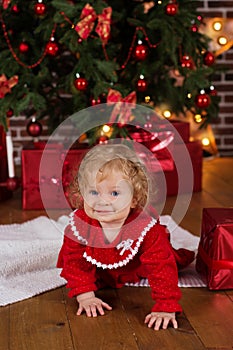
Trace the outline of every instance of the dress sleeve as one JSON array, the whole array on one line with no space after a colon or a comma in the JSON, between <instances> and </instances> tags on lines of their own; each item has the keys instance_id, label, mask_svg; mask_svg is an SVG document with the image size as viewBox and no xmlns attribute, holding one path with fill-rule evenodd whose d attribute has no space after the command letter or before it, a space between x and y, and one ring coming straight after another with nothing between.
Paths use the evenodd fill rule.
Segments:
<instances>
[{"instance_id":1,"label":"dress sleeve","mask_svg":"<svg viewBox=\"0 0 233 350\"><path fill-rule=\"evenodd\" d=\"M178 273L175 259L165 226L157 224L147 234L142 245L142 251L140 259L142 263L145 267L147 272L148 280L152 293L152 297L155 302L154 306L152 307L152 311L157 312L181 312L182 309L178 302L181 297L181 293L178 284Z\"/></svg>"},{"instance_id":2,"label":"dress sleeve","mask_svg":"<svg viewBox=\"0 0 233 350\"><path fill-rule=\"evenodd\" d=\"M65 230L64 241L58 257L57 266L58 268L62 268L61 277L65 278L67 282L67 286L70 290L67 296L71 297L87 292L97 290L96 284L95 271L96 270L95 266L88 262L83 258L83 254L85 250L85 246L76 241L71 236L71 232L69 224Z\"/></svg>"}]
</instances>

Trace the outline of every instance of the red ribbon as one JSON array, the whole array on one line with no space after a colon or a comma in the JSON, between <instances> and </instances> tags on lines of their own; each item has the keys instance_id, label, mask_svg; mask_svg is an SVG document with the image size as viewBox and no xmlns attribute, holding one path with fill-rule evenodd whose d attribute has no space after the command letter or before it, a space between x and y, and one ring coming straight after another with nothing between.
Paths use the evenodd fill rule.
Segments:
<instances>
[{"instance_id":1,"label":"red ribbon","mask_svg":"<svg viewBox=\"0 0 233 350\"><path fill-rule=\"evenodd\" d=\"M86 4L81 13L81 21L77 23L75 29L79 35L82 39L87 39L94 28L95 20L98 19L98 22L95 30L96 32L104 43L108 41L110 34L110 27L112 11L112 8L110 7L105 8L100 15L97 15L94 9L90 4Z\"/></svg>"},{"instance_id":2,"label":"red ribbon","mask_svg":"<svg viewBox=\"0 0 233 350\"><path fill-rule=\"evenodd\" d=\"M122 124L126 124L129 120L131 115L131 111L134 107L136 103L136 92L134 91L130 93L130 94L123 98L120 92L116 90L110 89L108 93L107 99L107 103L108 105L115 104L110 119L109 123L113 123L117 120L116 119L118 115L118 122Z\"/></svg>"},{"instance_id":3,"label":"red ribbon","mask_svg":"<svg viewBox=\"0 0 233 350\"><path fill-rule=\"evenodd\" d=\"M198 251L198 252L200 255L200 256L204 262L209 268L214 270L227 269L233 269L233 261L227 260L226 259L220 260L215 260L209 257L208 255L205 251L202 246L199 246Z\"/></svg>"},{"instance_id":4,"label":"red ribbon","mask_svg":"<svg viewBox=\"0 0 233 350\"><path fill-rule=\"evenodd\" d=\"M0 98L4 98L6 94L11 92L11 90L18 82L18 76L16 75L12 77L9 79L8 80L4 74L3 73L0 77Z\"/></svg>"},{"instance_id":5,"label":"red ribbon","mask_svg":"<svg viewBox=\"0 0 233 350\"><path fill-rule=\"evenodd\" d=\"M8 7L11 2L11 0L3 0L2 3L3 8L4 10L8 8Z\"/></svg>"}]
</instances>

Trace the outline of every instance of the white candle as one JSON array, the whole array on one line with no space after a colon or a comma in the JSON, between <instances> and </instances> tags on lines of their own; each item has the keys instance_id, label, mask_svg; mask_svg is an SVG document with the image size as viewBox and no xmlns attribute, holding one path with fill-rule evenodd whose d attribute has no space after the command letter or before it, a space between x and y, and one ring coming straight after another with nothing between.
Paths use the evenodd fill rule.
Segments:
<instances>
[{"instance_id":1,"label":"white candle","mask_svg":"<svg viewBox=\"0 0 233 350\"><path fill-rule=\"evenodd\" d=\"M8 170L8 175L11 179L12 178L15 176L14 166L13 151L13 144L11 134L9 130L6 134L6 148L7 152Z\"/></svg>"}]
</instances>

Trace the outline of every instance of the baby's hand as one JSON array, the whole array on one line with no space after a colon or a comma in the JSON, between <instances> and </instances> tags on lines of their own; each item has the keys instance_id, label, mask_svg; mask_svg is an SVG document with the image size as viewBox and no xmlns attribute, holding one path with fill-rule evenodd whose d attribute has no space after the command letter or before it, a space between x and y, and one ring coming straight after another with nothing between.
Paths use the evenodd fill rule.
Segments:
<instances>
[{"instance_id":1,"label":"baby's hand","mask_svg":"<svg viewBox=\"0 0 233 350\"><path fill-rule=\"evenodd\" d=\"M82 297L77 297L77 300L79 304L79 307L77 311L77 315L81 315L82 312L85 311L87 316L90 317L97 317L97 311L98 311L100 315L104 315L104 309L102 308L106 308L108 310L112 310L112 307L95 296L94 294L89 296L87 292L86 298L83 293Z\"/></svg>"},{"instance_id":2,"label":"baby's hand","mask_svg":"<svg viewBox=\"0 0 233 350\"><path fill-rule=\"evenodd\" d=\"M174 328L178 328L178 325L175 317L175 313L157 312L152 312L145 317L145 323L147 323L149 328L151 328L154 324L154 329L157 330L161 329L160 328L161 325L163 329L167 329L169 323L173 323L172 324Z\"/></svg>"}]
</instances>

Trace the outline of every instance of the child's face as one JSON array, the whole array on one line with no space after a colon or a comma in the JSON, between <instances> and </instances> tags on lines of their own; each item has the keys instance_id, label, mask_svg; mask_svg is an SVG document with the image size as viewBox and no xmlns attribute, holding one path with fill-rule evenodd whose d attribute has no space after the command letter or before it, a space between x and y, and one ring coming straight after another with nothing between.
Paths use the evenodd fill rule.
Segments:
<instances>
[{"instance_id":1,"label":"child's face","mask_svg":"<svg viewBox=\"0 0 233 350\"><path fill-rule=\"evenodd\" d=\"M121 227L128 216L131 208L135 207L136 202L133 198L133 189L128 179L127 181L120 172L112 172L109 176L105 177L102 181L97 174L96 183L91 184L86 186L84 192L84 210L88 216L99 221L102 227L108 228L117 227Z\"/></svg>"}]
</instances>

